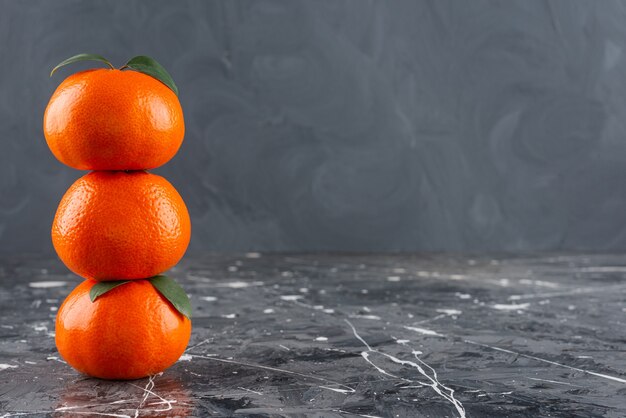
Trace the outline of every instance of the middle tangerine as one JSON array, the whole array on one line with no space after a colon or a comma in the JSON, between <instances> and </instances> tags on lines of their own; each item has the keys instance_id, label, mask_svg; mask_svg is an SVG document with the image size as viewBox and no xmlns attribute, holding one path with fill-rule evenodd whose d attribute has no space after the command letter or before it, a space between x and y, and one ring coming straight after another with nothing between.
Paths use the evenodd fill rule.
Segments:
<instances>
[{"instance_id":1,"label":"middle tangerine","mask_svg":"<svg viewBox=\"0 0 626 418\"><path fill-rule=\"evenodd\" d=\"M52 241L57 254L70 270L83 277L101 281L139 279L151 277L171 268L182 258L190 241L191 227L188 211L181 197L174 187L163 177L143 171L96 171L81 177L67 190L60 203L52 225Z\"/></svg>"}]
</instances>

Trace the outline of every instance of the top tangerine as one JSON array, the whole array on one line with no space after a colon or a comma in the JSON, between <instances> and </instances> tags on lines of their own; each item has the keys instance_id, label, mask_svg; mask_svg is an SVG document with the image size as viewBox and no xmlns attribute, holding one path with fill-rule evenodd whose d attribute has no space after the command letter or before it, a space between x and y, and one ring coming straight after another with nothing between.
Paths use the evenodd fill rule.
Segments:
<instances>
[{"instance_id":1,"label":"top tangerine","mask_svg":"<svg viewBox=\"0 0 626 418\"><path fill-rule=\"evenodd\" d=\"M181 105L175 93L163 83L148 75L134 71L123 71L115 69L93 69L71 75L62 82L52 96L45 111L43 130L48 145L55 157L68 166L82 170L139 170L155 168L164 164L175 155L182 143L185 128Z\"/></svg>"}]
</instances>

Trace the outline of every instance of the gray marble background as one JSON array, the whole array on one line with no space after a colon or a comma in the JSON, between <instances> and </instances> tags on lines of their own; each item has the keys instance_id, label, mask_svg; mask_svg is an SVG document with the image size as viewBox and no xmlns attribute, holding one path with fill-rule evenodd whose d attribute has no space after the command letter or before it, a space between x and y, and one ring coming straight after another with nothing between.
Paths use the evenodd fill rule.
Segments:
<instances>
[{"instance_id":1,"label":"gray marble background","mask_svg":"<svg viewBox=\"0 0 626 418\"><path fill-rule=\"evenodd\" d=\"M614 1L337 1L14 1L0 0L0 252L52 252L49 230L57 204L67 187L82 174L58 163L46 147L41 128L44 108L55 87L70 73L90 66L78 64L48 78L50 67L76 52L102 53L119 66L136 54L152 55L170 71L179 87L188 131L179 155L157 172L169 178L187 201L194 225L190 251L291 250L438 250L459 251L626 250L626 2Z\"/></svg>"}]
</instances>

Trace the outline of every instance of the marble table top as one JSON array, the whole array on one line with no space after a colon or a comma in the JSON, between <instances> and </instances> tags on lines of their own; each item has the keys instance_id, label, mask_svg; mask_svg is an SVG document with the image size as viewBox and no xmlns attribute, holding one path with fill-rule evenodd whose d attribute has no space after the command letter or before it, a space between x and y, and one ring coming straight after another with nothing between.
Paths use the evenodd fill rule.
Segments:
<instances>
[{"instance_id":1,"label":"marble table top","mask_svg":"<svg viewBox=\"0 0 626 418\"><path fill-rule=\"evenodd\" d=\"M189 257L169 273L189 292L194 309L193 332L189 348L176 364L162 374L135 381L104 381L80 375L61 360L54 344L54 320L57 307L80 279L68 272L58 259L29 256L0 258L0 417L53 416L171 417L180 416L447 417L626 417L626 255L545 255L501 258L425 255L248 254Z\"/></svg>"}]
</instances>

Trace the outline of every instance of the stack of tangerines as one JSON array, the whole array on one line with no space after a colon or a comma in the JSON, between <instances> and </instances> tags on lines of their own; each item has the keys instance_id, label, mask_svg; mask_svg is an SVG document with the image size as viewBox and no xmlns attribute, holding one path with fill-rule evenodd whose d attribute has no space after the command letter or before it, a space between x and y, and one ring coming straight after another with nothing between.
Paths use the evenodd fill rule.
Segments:
<instances>
[{"instance_id":1,"label":"stack of tangerines","mask_svg":"<svg viewBox=\"0 0 626 418\"><path fill-rule=\"evenodd\" d=\"M71 366L88 375L109 379L131 379L144 377L161 371L173 364L185 350L191 334L190 305L186 293L173 280L160 274L175 265L184 255L190 239L190 219L184 202L174 187L165 178L145 171L162 165L171 159L179 149L184 135L184 122L175 84L165 69L153 59L143 56L135 57L118 70L100 55L81 54L61 62L54 70L77 61L94 60L106 63L110 68L88 70L71 75L63 81L51 97L44 116L44 133L49 148L60 161L73 168L92 171L76 181L63 196L53 221L52 242L59 257L71 271L86 279L69 294L59 309L56 322L56 344L60 354Z\"/></svg>"}]
</instances>

